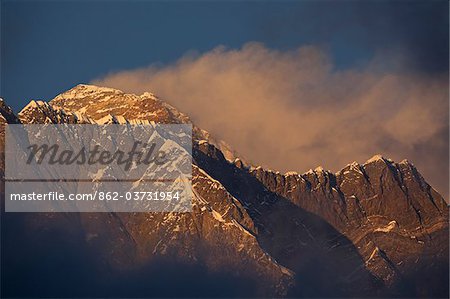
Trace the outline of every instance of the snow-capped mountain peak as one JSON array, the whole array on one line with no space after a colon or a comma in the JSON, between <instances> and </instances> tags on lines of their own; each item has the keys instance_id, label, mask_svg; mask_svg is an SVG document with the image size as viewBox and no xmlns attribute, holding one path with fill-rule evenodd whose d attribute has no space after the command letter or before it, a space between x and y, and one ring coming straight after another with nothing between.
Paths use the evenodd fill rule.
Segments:
<instances>
[{"instance_id":1,"label":"snow-capped mountain peak","mask_svg":"<svg viewBox=\"0 0 450 299\"><path fill-rule=\"evenodd\" d=\"M300 175L293 172L283 174L247 164L222 141L215 141L208 132L193 126L193 213L180 215L171 213L164 214L118 215L117 225L89 226L91 219L87 217L84 222L90 235L109 234L115 237L103 244L95 244L100 248L114 248L105 258L114 261L129 260L128 252L140 252L139 260L148 260L157 255L166 255L192 263L203 262L210 271L231 270L240 273L251 273L259 278L256 284L272 296L284 295L292 286L294 276L299 278L299 289L304 285L303 277L313 277L314 282L326 288L331 281L341 289L349 290L345 295L356 297L378 294L376 291L389 289L407 276L416 275L411 269L416 269L420 263L426 264L430 276L438 273L438 265L448 265L448 209L444 200L423 178L414 166L406 160L398 163L377 154L362 164L353 162L334 174L319 167ZM190 123L189 118L151 93L139 95L130 94L114 89L81 84L47 102L32 101L18 115L23 123L176 123ZM313 257L315 267L325 271L311 271L304 267ZM133 249L122 255L124 243L114 241L120 239ZM110 223L110 219L99 216L100 222Z\"/></svg>"}]
</instances>

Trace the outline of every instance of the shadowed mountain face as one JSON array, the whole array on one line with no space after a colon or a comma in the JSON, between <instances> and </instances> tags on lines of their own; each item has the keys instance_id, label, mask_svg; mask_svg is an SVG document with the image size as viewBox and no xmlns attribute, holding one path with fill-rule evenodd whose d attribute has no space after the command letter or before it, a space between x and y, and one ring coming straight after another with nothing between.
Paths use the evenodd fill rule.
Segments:
<instances>
[{"instance_id":1,"label":"shadowed mountain face","mask_svg":"<svg viewBox=\"0 0 450 299\"><path fill-rule=\"evenodd\" d=\"M225 143L214 139L206 131L193 126L193 213L93 213L3 214L2 295L9 297L42 296L74 297L78 296L149 297L222 297L281 296L306 297L448 297L448 208L442 197L428 185L413 164L406 160L397 163L380 156L375 156L362 165L353 162L334 174L319 168L303 174L291 173L283 174L248 165ZM133 124L166 123L189 123L189 118L149 93L138 96L108 88L80 85L47 102L32 101L16 117L2 101L1 123L129 123ZM45 277L55 277L51 283Z\"/></svg>"}]
</instances>

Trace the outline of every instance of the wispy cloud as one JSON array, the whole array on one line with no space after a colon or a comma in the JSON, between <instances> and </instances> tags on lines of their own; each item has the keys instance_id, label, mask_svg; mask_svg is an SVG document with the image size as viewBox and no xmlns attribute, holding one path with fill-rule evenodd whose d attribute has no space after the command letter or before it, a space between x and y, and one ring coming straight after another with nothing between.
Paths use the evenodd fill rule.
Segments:
<instances>
[{"instance_id":1,"label":"wispy cloud","mask_svg":"<svg viewBox=\"0 0 450 299\"><path fill-rule=\"evenodd\" d=\"M139 93L151 91L190 116L196 124L222 139L255 163L283 171L290 170L305 171L320 165L332 170L337 170L353 160L363 162L375 153L381 153L396 160L408 158L441 193L448 197L448 123L449 119L447 77L414 73L386 71L386 66L378 67L383 57L378 57L364 69L335 70L328 54L317 47L307 46L290 51L280 51L269 49L259 43L249 43L237 50L220 47L201 55L189 54L168 66L155 66L110 74L95 81L96 84L114 87L130 92Z\"/></svg>"}]
</instances>

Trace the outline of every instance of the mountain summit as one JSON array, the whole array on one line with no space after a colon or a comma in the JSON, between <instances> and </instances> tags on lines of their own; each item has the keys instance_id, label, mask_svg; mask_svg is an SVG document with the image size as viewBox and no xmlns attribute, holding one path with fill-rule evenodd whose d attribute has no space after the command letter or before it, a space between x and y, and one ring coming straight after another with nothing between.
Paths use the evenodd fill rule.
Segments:
<instances>
[{"instance_id":1,"label":"mountain summit","mask_svg":"<svg viewBox=\"0 0 450 299\"><path fill-rule=\"evenodd\" d=\"M377 154L362 164L353 162L334 174L320 167L302 174L291 172L284 174L249 165L223 141L217 141L208 132L194 126L193 135L193 213L115 213L91 214L81 213L74 218L63 215L33 215L33 229L37 232L51 228L65 233L80 236L87 255L93 255L103 262L97 268L120 273L157 265L166 265L174 263L188 267L203 267L202 276L208 284L220 285L233 280L237 294L225 289L221 296L295 296L346 297L401 296L416 297L448 296L448 207L444 200L424 179L414 165L405 160L398 163ZM190 118L150 93L140 95L128 94L115 89L88 85L79 85L47 102L32 101L16 117L8 110L7 123L129 123L133 124L158 123L191 123ZM188 296L215 296L206 289L184 293ZM196 285L189 276L186 271L186 282ZM173 270L177 277L183 280L183 274ZM143 292L138 295L146 297L153 294ZM142 283L152 283L140 277Z\"/></svg>"}]
</instances>

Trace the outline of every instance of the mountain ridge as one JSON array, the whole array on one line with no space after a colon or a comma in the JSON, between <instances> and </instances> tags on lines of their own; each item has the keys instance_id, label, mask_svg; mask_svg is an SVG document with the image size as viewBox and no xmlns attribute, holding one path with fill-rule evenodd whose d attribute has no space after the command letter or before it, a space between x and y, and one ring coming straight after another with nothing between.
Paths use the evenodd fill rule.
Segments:
<instances>
[{"instance_id":1,"label":"mountain ridge","mask_svg":"<svg viewBox=\"0 0 450 299\"><path fill-rule=\"evenodd\" d=\"M207 267L216 271L230 270L262 277L260 295L326 295L334 293L344 296L404 295L403 286L413 281L418 284L409 295L422 296L424 285L416 280L417 269L427 273L440 273L439 261L448 267L448 207L444 200L423 178L413 164L405 160L397 163L380 155L375 155L362 164L352 162L334 174L320 167L301 174L294 172L282 173L250 165L225 143L214 139L210 134L194 125L193 134L194 183L194 215L163 215L119 216L121 227L132 239L135 245L121 243L111 244L116 248L135 246L136 258L141 263L157 253L163 239L164 253L179 249L179 253L172 253L178 259L192 262L203 260ZM18 113L18 121L25 123L119 123L144 124L152 122L171 123L191 122L189 118L151 93L140 95L127 94L118 90L81 84L47 102L33 101ZM118 237L117 232L103 226L95 227L105 216L80 216L89 235L109 234ZM185 223L179 230L189 232L195 227L195 240L181 238L175 228ZM149 232L151 237L143 235L145 220L154 224L160 230ZM174 230L158 242L152 239L168 227ZM316 273L314 267L339 274L339 278L330 277L328 273ZM105 257L127 264L126 257L120 255ZM237 262L241 258L251 267L245 271ZM305 290L305 283L318 284L309 292ZM233 204L238 204L231 218L227 216ZM225 248L229 255L219 256L219 248ZM205 252L199 249L199 243L207 243ZM221 245L214 244L209 236L215 236ZM448 293L442 285L439 295ZM253 256L262 256L261 260L255 261ZM315 266L309 264L308 259L314 260ZM52 221L40 219L45 225ZM159 223L168 221L169 227Z\"/></svg>"},{"instance_id":2,"label":"mountain ridge","mask_svg":"<svg viewBox=\"0 0 450 299\"><path fill-rule=\"evenodd\" d=\"M123 91L114 88L104 87L88 84L80 84L57 96L48 102L40 100L32 100L17 114L22 117L24 122L30 122L30 120L23 117L28 109L39 109L46 113L59 115L60 114L65 115L69 119L58 118L60 119L52 119L53 122L72 122L104 124L110 123L125 124L144 124L151 121L147 119L138 118L132 119L127 118L120 114L119 115L109 114L94 119L88 116L85 106L77 110L70 106L67 111L63 101L69 101L75 99L80 99L80 96L89 96L96 93L103 95L104 93L126 95ZM133 95L145 99L152 99L164 104L162 105L171 111L177 111L175 114L178 116L169 120L175 121L192 123L188 116L179 112L174 107L162 101L154 94L150 92L145 92L141 95ZM353 162L348 164L333 174L338 174L351 164L355 163L362 166L371 162L381 161L394 162L389 158L385 157L381 154L375 154L363 163ZM322 166L318 166L313 170L311 169L300 174L304 175L313 172L320 172L320 170L324 170ZM283 175L289 175L298 174L298 171L288 171ZM237 159L243 163L241 157L234 157L234 160L226 158L233 162ZM253 169L254 168L263 167L256 165L245 166ZM266 171L279 173L279 171L264 168ZM211 135L206 131L202 130L204 135L208 137ZM198 140L196 142L210 141L208 139ZM405 159L398 163L405 162L414 165ZM147 118L153 115L143 115ZM109 121L105 122L109 117ZM330 172L328 169L324 171Z\"/></svg>"}]
</instances>

